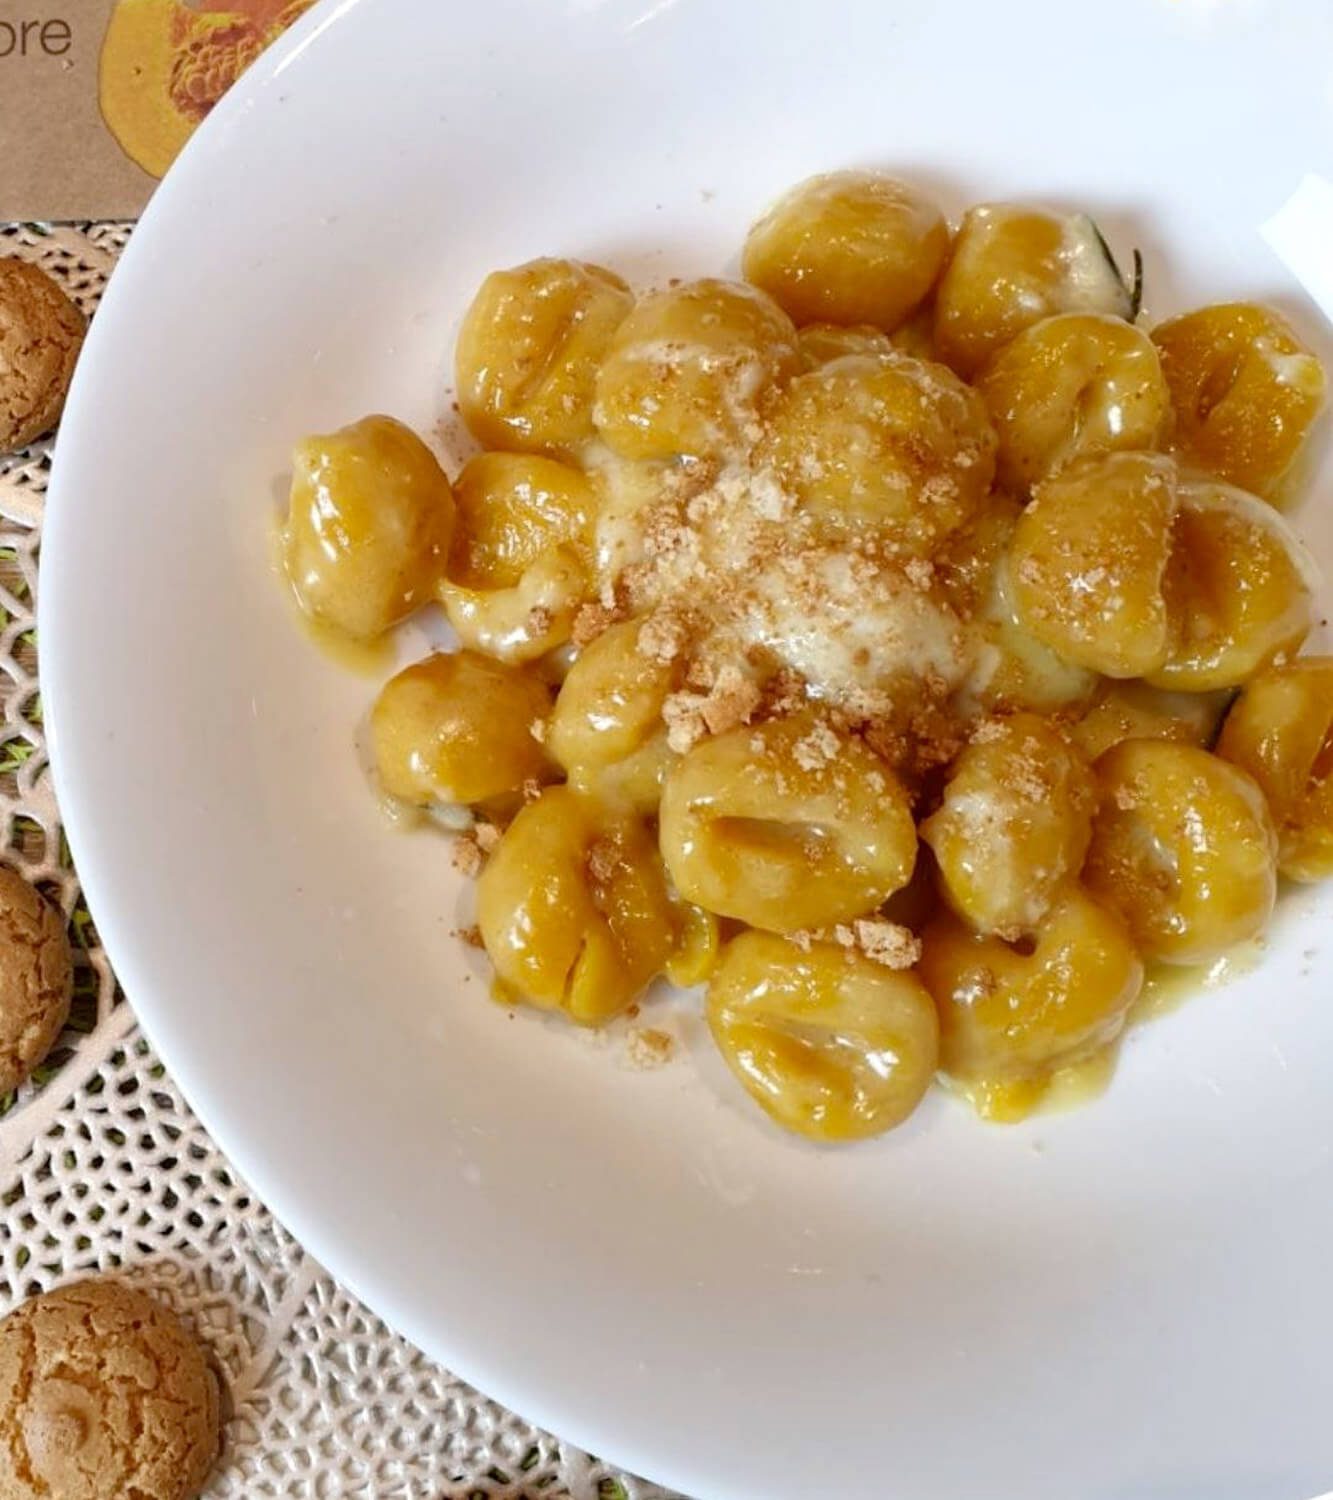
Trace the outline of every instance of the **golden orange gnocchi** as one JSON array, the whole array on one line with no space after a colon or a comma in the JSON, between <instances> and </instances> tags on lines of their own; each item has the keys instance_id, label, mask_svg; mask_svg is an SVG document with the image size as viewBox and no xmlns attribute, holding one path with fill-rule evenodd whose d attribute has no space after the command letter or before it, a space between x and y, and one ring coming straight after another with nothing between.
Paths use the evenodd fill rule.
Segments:
<instances>
[{"instance_id":1,"label":"golden orange gnocchi","mask_svg":"<svg viewBox=\"0 0 1333 1500\"><path fill-rule=\"evenodd\" d=\"M747 284L706 279L644 296L619 326L597 373L593 414L599 434L609 447L625 458L713 457L752 440L760 409L779 379L799 367L796 329L774 301Z\"/></svg>"},{"instance_id":2,"label":"golden orange gnocchi","mask_svg":"<svg viewBox=\"0 0 1333 1500\"><path fill-rule=\"evenodd\" d=\"M1254 675L1227 716L1218 744L1218 754L1250 775L1263 790L1278 831L1278 868L1287 878L1305 883L1333 877L1333 657L1306 657Z\"/></svg>"},{"instance_id":3,"label":"golden orange gnocchi","mask_svg":"<svg viewBox=\"0 0 1333 1500\"><path fill-rule=\"evenodd\" d=\"M301 608L315 620L351 638L365 641L379 636L419 608L432 592L449 547L455 517L451 488L435 456L413 432L390 417L370 416L327 436L311 436L300 442L294 455L289 514L282 538L285 572Z\"/></svg>"},{"instance_id":4,"label":"golden orange gnocchi","mask_svg":"<svg viewBox=\"0 0 1333 1500\"><path fill-rule=\"evenodd\" d=\"M453 541L438 591L449 621L466 647L488 652L504 661L531 661L569 640L574 614L590 593L590 529L597 509L593 485L581 471L549 457L495 451L473 457L460 472L454 488L456 515Z\"/></svg>"},{"instance_id":5,"label":"golden orange gnocchi","mask_svg":"<svg viewBox=\"0 0 1333 1500\"><path fill-rule=\"evenodd\" d=\"M1022 507L1009 496L994 492L974 519L953 535L935 557L946 595L967 625L970 641L968 669L959 692L958 707L967 715L1025 710L1048 714L1076 709L1090 702L1099 681L1097 673L1058 654L1023 625L1017 617L1008 551Z\"/></svg>"},{"instance_id":6,"label":"golden orange gnocchi","mask_svg":"<svg viewBox=\"0 0 1333 1500\"><path fill-rule=\"evenodd\" d=\"M886 355L845 355L794 378L773 404L759 457L800 507L824 520L830 529L871 531L904 552L927 552L972 515L984 500L994 472L995 438L980 398L947 369L894 352Z\"/></svg>"},{"instance_id":7,"label":"golden orange gnocchi","mask_svg":"<svg viewBox=\"0 0 1333 1500\"><path fill-rule=\"evenodd\" d=\"M1033 635L1069 661L1110 677L1126 678L1148 675L1164 666L1172 643L1164 587L1177 505L1177 479L1172 461L1157 454L1114 453L1081 460L1041 484L1015 527L1008 563L1017 618Z\"/></svg>"},{"instance_id":8,"label":"golden orange gnocchi","mask_svg":"<svg viewBox=\"0 0 1333 1500\"><path fill-rule=\"evenodd\" d=\"M1232 696L1227 692L1197 693L1175 692L1152 686L1140 679L1102 679L1091 702L1069 726L1069 737L1091 763L1106 751L1127 739L1163 739L1211 748Z\"/></svg>"},{"instance_id":9,"label":"golden orange gnocchi","mask_svg":"<svg viewBox=\"0 0 1333 1500\"><path fill-rule=\"evenodd\" d=\"M920 971L940 1010L942 1068L966 1088L980 1114L999 1119L1020 1117L1029 1111L1058 1071L1114 1043L1143 984L1144 964L1123 922L1075 884L1021 940L1012 942L976 931L952 914L942 915L925 930Z\"/></svg>"},{"instance_id":10,"label":"golden orange gnocchi","mask_svg":"<svg viewBox=\"0 0 1333 1500\"><path fill-rule=\"evenodd\" d=\"M1180 485L1169 565L1163 578L1163 595L1170 623L1170 643L1165 661L1146 676L1157 686L1195 692L1234 687L1270 661L1299 649L1313 623L1312 598L1318 574L1301 541L1272 508L1250 495L1220 483L1198 481Z\"/></svg>"},{"instance_id":11,"label":"golden orange gnocchi","mask_svg":"<svg viewBox=\"0 0 1333 1500\"><path fill-rule=\"evenodd\" d=\"M972 207L954 231L929 196L885 173L844 170L799 183L752 226L740 259L745 280L702 278L633 290L612 271L574 259L539 259L486 277L465 315L455 351L458 409L480 449L449 479L424 442L390 418L374 417L297 447L283 559L296 604L329 635L370 642L432 608L421 634L457 638L385 682L368 715L373 782L388 810L421 809L408 823L455 830L454 866L476 877L476 935L491 960L495 999L599 1027L653 1006L674 1017L658 985L706 986L700 1018L744 1099L785 1129L823 1143L878 1136L911 1116L936 1075L986 1119L1012 1122L1108 1077L1151 965L1211 966L1268 924L1282 876L1306 882L1333 876L1333 656L1298 657L1318 620L1318 569L1283 515L1325 393L1325 373L1301 337L1278 313L1248 302L1209 307L1141 329L1142 262L1126 278L1091 218L999 202Z\"/></svg>"},{"instance_id":12,"label":"golden orange gnocchi","mask_svg":"<svg viewBox=\"0 0 1333 1500\"><path fill-rule=\"evenodd\" d=\"M926 1092L938 1062L939 1021L930 996L917 975L892 971L849 949L826 941L800 946L772 933L753 931L738 936L728 946L707 988L707 1013L710 1030L727 1063L751 1097L779 1124L818 1141L840 1141L878 1134L908 1117Z\"/></svg>"},{"instance_id":13,"label":"golden orange gnocchi","mask_svg":"<svg viewBox=\"0 0 1333 1500\"><path fill-rule=\"evenodd\" d=\"M859 739L835 730L817 714L804 713L709 738L691 749L667 776L661 803L661 848L675 886L693 903L756 927L780 933L823 927L865 916L910 879L915 861L917 838L907 794L891 770Z\"/></svg>"},{"instance_id":14,"label":"golden orange gnocchi","mask_svg":"<svg viewBox=\"0 0 1333 1500\"><path fill-rule=\"evenodd\" d=\"M520 793L526 782L548 779L552 767L532 728L544 725L551 708L551 691L536 675L469 650L431 655L399 672L381 691L370 714L371 741L381 789L388 795L412 806L448 805L483 806Z\"/></svg>"},{"instance_id":15,"label":"golden orange gnocchi","mask_svg":"<svg viewBox=\"0 0 1333 1500\"><path fill-rule=\"evenodd\" d=\"M487 277L464 318L456 349L456 380L460 410L471 431L489 448L577 457L593 438L593 384L614 334L635 302L625 283L615 274L597 266L567 259L540 259Z\"/></svg>"},{"instance_id":16,"label":"golden orange gnocchi","mask_svg":"<svg viewBox=\"0 0 1333 1500\"><path fill-rule=\"evenodd\" d=\"M1033 714L1021 713L1002 719L984 721L953 765L940 808L921 825L921 836L933 849L945 898L978 932L1016 940L1039 924L1062 887L1077 876L1088 848L1096 796L1090 767L1054 726Z\"/></svg>"},{"instance_id":17,"label":"golden orange gnocchi","mask_svg":"<svg viewBox=\"0 0 1333 1500\"><path fill-rule=\"evenodd\" d=\"M977 206L965 214L936 295L934 339L939 358L970 380L994 353L1030 326L1059 313L1108 313L1131 322L1138 311L1139 288L1125 283L1104 238L1092 220L1084 213L1061 217L1045 211L1004 203Z\"/></svg>"},{"instance_id":18,"label":"golden orange gnocchi","mask_svg":"<svg viewBox=\"0 0 1333 1500\"><path fill-rule=\"evenodd\" d=\"M1013 493L1024 494L1043 479L1080 456L1117 450L1150 450L1161 446L1169 430L1170 399L1156 350L1146 334L1111 314L1056 314L1025 329L993 356L976 381L998 435L997 479Z\"/></svg>"},{"instance_id":19,"label":"golden orange gnocchi","mask_svg":"<svg viewBox=\"0 0 1333 1500\"><path fill-rule=\"evenodd\" d=\"M1262 932L1272 912L1277 890L1277 841L1272 818L1257 782L1226 761L1192 745L1152 739L1124 741L1106 752L1095 765L1102 796L1083 877L1090 890L1122 915L1143 955L1174 963L1203 964Z\"/></svg>"},{"instance_id":20,"label":"golden orange gnocchi","mask_svg":"<svg viewBox=\"0 0 1333 1500\"><path fill-rule=\"evenodd\" d=\"M905 321L933 288L949 251L950 235L941 210L909 185L881 173L844 171L810 179L789 192L750 230L741 261L746 278L769 293L798 325L821 322L843 325L867 324L890 333Z\"/></svg>"},{"instance_id":21,"label":"golden orange gnocchi","mask_svg":"<svg viewBox=\"0 0 1333 1500\"><path fill-rule=\"evenodd\" d=\"M1276 499L1326 398L1327 378L1322 365L1281 316L1272 309L1251 303L1228 303L1204 308L1160 324L1153 332L1175 412L1176 435L1184 453L1215 477L1266 498Z\"/></svg>"},{"instance_id":22,"label":"golden orange gnocchi","mask_svg":"<svg viewBox=\"0 0 1333 1500\"><path fill-rule=\"evenodd\" d=\"M599 1024L624 1011L664 969L677 945L679 915L669 893L656 845L646 827L635 818L607 812L566 787L551 787L520 811L499 842L477 882L478 927L500 982L519 997L542 1008L558 1010L582 1024Z\"/></svg>"},{"instance_id":23,"label":"golden orange gnocchi","mask_svg":"<svg viewBox=\"0 0 1333 1500\"><path fill-rule=\"evenodd\" d=\"M561 686L547 737L550 752L575 786L606 799L622 799L643 810L654 813L661 798L664 776L677 758L669 748L661 711L671 690L679 685L679 671L669 662L663 662L638 650L641 623L629 620L609 627L580 653Z\"/></svg>"}]
</instances>

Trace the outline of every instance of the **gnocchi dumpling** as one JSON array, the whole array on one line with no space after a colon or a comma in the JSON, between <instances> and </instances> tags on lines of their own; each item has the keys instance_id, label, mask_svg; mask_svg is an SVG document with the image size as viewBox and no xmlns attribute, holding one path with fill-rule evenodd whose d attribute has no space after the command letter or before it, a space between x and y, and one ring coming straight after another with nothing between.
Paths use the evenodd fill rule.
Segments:
<instances>
[{"instance_id":1,"label":"gnocchi dumpling","mask_svg":"<svg viewBox=\"0 0 1333 1500\"><path fill-rule=\"evenodd\" d=\"M787 192L749 232L741 261L746 278L769 293L796 323L868 324L890 333L906 320L932 289L947 256L951 237L940 209L915 189L885 174L865 171L841 171L811 178Z\"/></svg>"},{"instance_id":2,"label":"gnocchi dumpling","mask_svg":"<svg viewBox=\"0 0 1333 1500\"><path fill-rule=\"evenodd\" d=\"M708 459L754 443L761 410L777 383L800 367L796 331L789 318L763 291L743 283L706 279L644 295L618 329L596 379L594 417L600 436L616 454L629 459L671 458L682 455Z\"/></svg>"},{"instance_id":3,"label":"gnocchi dumpling","mask_svg":"<svg viewBox=\"0 0 1333 1500\"><path fill-rule=\"evenodd\" d=\"M390 417L370 416L330 434L306 437L294 451L289 515L283 535L284 567L300 608L319 622L357 640L375 639L429 600L450 545L455 505L450 486L435 456L410 429Z\"/></svg>"},{"instance_id":4,"label":"gnocchi dumpling","mask_svg":"<svg viewBox=\"0 0 1333 1500\"><path fill-rule=\"evenodd\" d=\"M1162 323L1152 331L1175 410L1177 439L1184 454L1216 477L1268 499L1277 498L1315 420L1325 403L1327 380L1322 365L1279 314L1254 303L1230 303L1206 307Z\"/></svg>"},{"instance_id":5,"label":"gnocchi dumpling","mask_svg":"<svg viewBox=\"0 0 1333 1500\"><path fill-rule=\"evenodd\" d=\"M499 981L506 990L537 1007L561 1011L580 1024L597 1025L624 1011L664 969L677 946L679 920L653 839L638 818L611 813L565 786L550 787L518 813L491 855L479 878L477 896L478 927Z\"/></svg>"},{"instance_id":6,"label":"gnocchi dumpling","mask_svg":"<svg viewBox=\"0 0 1333 1500\"><path fill-rule=\"evenodd\" d=\"M1058 313L1105 313L1131 321L1137 310L1136 288L1127 286L1094 222L1083 213L1065 217L1012 204L997 203L974 207L965 215L936 295L934 338L939 358L969 380L996 351L1026 328Z\"/></svg>"},{"instance_id":7,"label":"gnocchi dumpling","mask_svg":"<svg viewBox=\"0 0 1333 1500\"><path fill-rule=\"evenodd\" d=\"M474 436L487 448L544 453L560 457L577 457L595 436L592 415L594 381L612 338L634 303L624 280L602 267L569 259L545 258L487 276L463 320L456 347L456 380L460 412Z\"/></svg>"},{"instance_id":8,"label":"gnocchi dumpling","mask_svg":"<svg viewBox=\"0 0 1333 1500\"><path fill-rule=\"evenodd\" d=\"M775 401L759 456L804 511L823 519L834 531L874 533L904 553L927 553L962 524L984 503L994 472L995 437L979 396L945 368L895 353L887 356L847 355L794 378Z\"/></svg>"},{"instance_id":9,"label":"gnocchi dumpling","mask_svg":"<svg viewBox=\"0 0 1333 1500\"><path fill-rule=\"evenodd\" d=\"M1157 454L1113 453L1080 460L1041 484L1015 526L1008 562L1017 619L1027 630L1069 661L1111 677L1126 678L1150 674L1165 665L1171 647L1171 630L1163 581L1172 550L1172 530L1177 508L1177 476L1172 460Z\"/></svg>"},{"instance_id":10,"label":"gnocchi dumpling","mask_svg":"<svg viewBox=\"0 0 1333 1500\"><path fill-rule=\"evenodd\" d=\"M952 913L944 913L924 930L920 974L937 1005L940 1019L942 1068L964 1086L980 1114L1003 1121L1028 1114L1057 1070L1087 1058L1115 1041L1144 982L1144 966L1122 920L1076 885L1067 888L1029 936L1015 944L970 928Z\"/></svg>"},{"instance_id":11,"label":"gnocchi dumpling","mask_svg":"<svg viewBox=\"0 0 1333 1500\"><path fill-rule=\"evenodd\" d=\"M680 668L638 648L642 622L631 620L612 625L582 650L562 685L551 721L548 739L549 750L574 785L607 798L623 799L646 811L654 811L660 799L664 777L676 757L669 749L662 713L667 696L679 684Z\"/></svg>"},{"instance_id":12,"label":"gnocchi dumpling","mask_svg":"<svg viewBox=\"0 0 1333 1500\"><path fill-rule=\"evenodd\" d=\"M1251 679L1226 718L1218 744L1218 754L1250 775L1262 790L1277 828L1279 872L1290 879L1307 883L1333 876L1333 657L1312 655L1260 673Z\"/></svg>"},{"instance_id":13,"label":"gnocchi dumpling","mask_svg":"<svg viewBox=\"0 0 1333 1500\"><path fill-rule=\"evenodd\" d=\"M998 436L997 479L1017 495L1027 493L1032 486L1077 457L1115 450L1149 450L1161 447L1170 429L1171 404L1156 349L1147 335L1111 314L1060 314L1026 328L993 356L976 382Z\"/></svg>"},{"instance_id":14,"label":"gnocchi dumpling","mask_svg":"<svg viewBox=\"0 0 1333 1500\"><path fill-rule=\"evenodd\" d=\"M932 998L915 974L890 970L855 951L824 941L801 946L772 933L743 932L727 946L707 992L707 1016L711 1033L729 1067L754 1101L780 1125L818 1141L835 1141L870 1137L893 1128L909 1116L926 1092L937 1064L939 1025Z\"/></svg>"},{"instance_id":15,"label":"gnocchi dumpling","mask_svg":"<svg viewBox=\"0 0 1333 1500\"><path fill-rule=\"evenodd\" d=\"M386 794L414 806L486 803L519 793L525 783L549 779L552 767L537 737L552 707L549 689L536 675L471 651L434 654L400 671L383 687L370 714L371 739L380 786Z\"/></svg>"},{"instance_id":16,"label":"gnocchi dumpling","mask_svg":"<svg viewBox=\"0 0 1333 1500\"><path fill-rule=\"evenodd\" d=\"M1069 737L1089 761L1094 761L1107 750L1128 739L1163 739L1210 748L1231 700L1230 692L1196 693L1175 692L1154 687L1138 679L1122 680L1102 679L1092 701L1078 719L1069 726Z\"/></svg>"},{"instance_id":17,"label":"gnocchi dumpling","mask_svg":"<svg viewBox=\"0 0 1333 1500\"><path fill-rule=\"evenodd\" d=\"M569 465L540 455L495 452L478 455L466 464L455 485L456 521L453 542L438 595L462 643L508 661L527 661L543 655L570 639L573 617L589 593L590 534L597 510L596 492L585 474Z\"/></svg>"},{"instance_id":18,"label":"gnocchi dumpling","mask_svg":"<svg viewBox=\"0 0 1333 1500\"><path fill-rule=\"evenodd\" d=\"M1209 480L1181 484L1169 563L1163 578L1163 595L1170 622L1167 659L1145 674L1158 687L1196 692L1234 687L1277 656L1297 650L1312 626L1313 593L1319 572L1299 538L1271 506L1244 492Z\"/></svg>"},{"instance_id":19,"label":"gnocchi dumpling","mask_svg":"<svg viewBox=\"0 0 1333 1500\"><path fill-rule=\"evenodd\" d=\"M1014 603L1008 550L1022 507L1000 491L991 496L971 522L954 534L935 557L934 565L948 599L967 624L969 664L955 704L969 718L1000 711L1028 710L1048 714L1082 708L1092 699L1100 679L1094 671L1064 658L1019 623Z\"/></svg>"},{"instance_id":20,"label":"gnocchi dumpling","mask_svg":"<svg viewBox=\"0 0 1333 1500\"><path fill-rule=\"evenodd\" d=\"M1022 713L984 722L954 764L940 807L921 825L921 837L933 848L946 900L973 928L1015 941L1039 925L1063 885L1077 876L1089 844L1096 794L1090 768L1053 725L1035 715Z\"/></svg>"},{"instance_id":21,"label":"gnocchi dumpling","mask_svg":"<svg viewBox=\"0 0 1333 1500\"><path fill-rule=\"evenodd\" d=\"M781 934L848 921L873 911L885 898L908 882L915 862L917 839L907 794L890 769L858 738L838 732L812 712L742 728L700 742L671 769L662 792L660 845L674 884L687 899L720 914Z\"/></svg>"},{"instance_id":22,"label":"gnocchi dumpling","mask_svg":"<svg viewBox=\"0 0 1333 1500\"><path fill-rule=\"evenodd\" d=\"M1107 751L1094 767L1102 796L1083 877L1090 890L1123 916L1140 951L1146 956L1181 964L1209 963L1231 947L1259 935L1271 916L1277 891L1277 836L1261 790L1251 777L1219 757L1194 746L1161 740L1128 740Z\"/></svg>"}]
</instances>

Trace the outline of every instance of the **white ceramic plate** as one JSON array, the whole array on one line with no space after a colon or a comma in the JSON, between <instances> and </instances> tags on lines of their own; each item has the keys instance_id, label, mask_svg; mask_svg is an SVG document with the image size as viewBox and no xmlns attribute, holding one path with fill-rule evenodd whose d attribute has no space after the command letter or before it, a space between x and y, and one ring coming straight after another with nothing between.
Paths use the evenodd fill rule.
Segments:
<instances>
[{"instance_id":1,"label":"white ceramic plate","mask_svg":"<svg viewBox=\"0 0 1333 1500\"><path fill-rule=\"evenodd\" d=\"M1260 231L1311 175L1333 179L1333 14L1326 0L1255 0L1006 0L730 0L503 0L490 6L421 0L326 0L225 101L170 176L133 241L92 332L62 434L43 557L42 666L61 800L97 919L138 1013L208 1126L291 1229L393 1325L504 1402L599 1453L709 1500L847 1495L870 1500L1301 1500L1332 1483L1333 961L1328 890L1290 898L1259 969L1133 1036L1110 1096L1084 1111L989 1129L938 1095L899 1133L856 1149L817 1151L768 1127L728 1078L688 1007L673 1017L682 1054L660 1072L633 1071L621 1047L494 1007L454 938L463 899L442 842L388 831L365 789L352 738L375 688L311 650L271 570L271 522L294 436L384 408L431 432L447 412L454 327L483 273L542 253L581 254L648 278L732 268L744 230L775 192L817 169L888 164L941 191L953 209L972 198L1019 195L1089 207L1118 246L1143 246L1154 313L1225 294L1272 296L1332 355L1316 306ZM1284 253L1326 273L1329 231L1306 238L1288 215ZM1302 521L1324 563L1333 562L1333 526L1309 507ZM1318 181L1298 200L1318 218Z\"/></svg>"}]
</instances>

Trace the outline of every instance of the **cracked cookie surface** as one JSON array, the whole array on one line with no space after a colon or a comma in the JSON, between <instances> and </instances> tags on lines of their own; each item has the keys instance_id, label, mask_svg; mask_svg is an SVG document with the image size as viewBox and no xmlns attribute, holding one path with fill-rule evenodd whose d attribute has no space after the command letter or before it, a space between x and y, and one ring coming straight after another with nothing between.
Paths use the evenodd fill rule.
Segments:
<instances>
[{"instance_id":1,"label":"cracked cookie surface","mask_svg":"<svg viewBox=\"0 0 1333 1500\"><path fill-rule=\"evenodd\" d=\"M0 1326L0 1500L194 1500L219 1453L219 1383L202 1350L170 1308L137 1289L113 1280L88 1280L38 1296L15 1310Z\"/></svg>"},{"instance_id":2,"label":"cracked cookie surface","mask_svg":"<svg viewBox=\"0 0 1333 1500\"><path fill-rule=\"evenodd\" d=\"M0 866L0 1093L7 1093L23 1081L50 1050L69 1016L72 986L72 959L62 915L19 875Z\"/></svg>"},{"instance_id":3,"label":"cracked cookie surface","mask_svg":"<svg viewBox=\"0 0 1333 1500\"><path fill-rule=\"evenodd\" d=\"M87 326L82 313L53 280L37 266L21 259L0 259L0 453L20 449L52 428L58 420Z\"/></svg>"}]
</instances>

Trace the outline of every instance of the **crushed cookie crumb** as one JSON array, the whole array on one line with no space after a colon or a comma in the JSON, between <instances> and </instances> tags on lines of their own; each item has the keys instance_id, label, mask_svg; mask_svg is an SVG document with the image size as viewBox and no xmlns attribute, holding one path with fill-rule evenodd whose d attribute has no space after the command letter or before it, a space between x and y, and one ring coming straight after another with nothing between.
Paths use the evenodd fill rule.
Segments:
<instances>
[{"instance_id":1,"label":"crushed cookie crumb","mask_svg":"<svg viewBox=\"0 0 1333 1500\"><path fill-rule=\"evenodd\" d=\"M765 695L765 710L774 717L784 717L792 714L805 705L808 696L806 679L791 668L781 668L767 683Z\"/></svg>"},{"instance_id":2,"label":"crushed cookie crumb","mask_svg":"<svg viewBox=\"0 0 1333 1500\"><path fill-rule=\"evenodd\" d=\"M542 784L536 777L524 779L521 790L525 803L530 803L538 799L542 793Z\"/></svg>"},{"instance_id":3,"label":"crushed cookie crumb","mask_svg":"<svg viewBox=\"0 0 1333 1500\"><path fill-rule=\"evenodd\" d=\"M662 606L651 614L640 627L637 638L637 649L641 655L667 665L683 655L690 639L690 624L686 612L670 606Z\"/></svg>"},{"instance_id":4,"label":"crushed cookie crumb","mask_svg":"<svg viewBox=\"0 0 1333 1500\"><path fill-rule=\"evenodd\" d=\"M670 1061L675 1049L674 1038L668 1033L657 1028L638 1027L629 1029L626 1036L626 1052L631 1065L640 1069L650 1069L660 1067Z\"/></svg>"},{"instance_id":5,"label":"crushed cookie crumb","mask_svg":"<svg viewBox=\"0 0 1333 1500\"><path fill-rule=\"evenodd\" d=\"M722 734L749 722L760 706L764 695L758 685L733 664L724 664L716 673L711 687L705 692L684 689L668 695L663 703L662 717L667 729L668 747L678 753L686 753L705 736Z\"/></svg>"},{"instance_id":6,"label":"crushed cookie crumb","mask_svg":"<svg viewBox=\"0 0 1333 1500\"><path fill-rule=\"evenodd\" d=\"M622 853L617 843L612 838L600 837L593 840L587 849L586 858L588 871L593 880L602 885L609 883L623 863Z\"/></svg>"},{"instance_id":7,"label":"crushed cookie crumb","mask_svg":"<svg viewBox=\"0 0 1333 1500\"><path fill-rule=\"evenodd\" d=\"M529 735L539 744L546 744L548 728L548 720L541 718L534 718L529 725Z\"/></svg>"},{"instance_id":8,"label":"crushed cookie crumb","mask_svg":"<svg viewBox=\"0 0 1333 1500\"><path fill-rule=\"evenodd\" d=\"M477 821L472 832L472 836L483 855L489 855L499 843L502 835L500 830L493 824L483 821Z\"/></svg>"},{"instance_id":9,"label":"crushed cookie crumb","mask_svg":"<svg viewBox=\"0 0 1333 1500\"><path fill-rule=\"evenodd\" d=\"M858 919L854 925L857 946L866 957L891 969L898 970L908 969L920 960L922 949L921 940L906 926L883 919Z\"/></svg>"},{"instance_id":10,"label":"crushed cookie crumb","mask_svg":"<svg viewBox=\"0 0 1333 1500\"><path fill-rule=\"evenodd\" d=\"M920 486L919 493L921 497L927 504L940 505L953 503L958 494L958 487L955 481L945 474L937 474L930 477Z\"/></svg>"},{"instance_id":11,"label":"crushed cookie crumb","mask_svg":"<svg viewBox=\"0 0 1333 1500\"><path fill-rule=\"evenodd\" d=\"M711 734L721 734L748 722L762 701L762 693L758 685L733 664L726 664L719 669L712 688L699 709L706 727Z\"/></svg>"},{"instance_id":12,"label":"crushed cookie crumb","mask_svg":"<svg viewBox=\"0 0 1333 1500\"><path fill-rule=\"evenodd\" d=\"M667 741L669 749L679 754L686 754L707 734L701 711L702 698L699 694L683 690L667 696L663 703L662 717L667 729Z\"/></svg>"},{"instance_id":13,"label":"crushed cookie crumb","mask_svg":"<svg viewBox=\"0 0 1333 1500\"><path fill-rule=\"evenodd\" d=\"M796 742L793 748L793 756L799 768L813 773L821 770L837 759L841 746L838 737L827 723L822 721L815 724L806 735Z\"/></svg>"},{"instance_id":14,"label":"crushed cookie crumb","mask_svg":"<svg viewBox=\"0 0 1333 1500\"><path fill-rule=\"evenodd\" d=\"M1002 718L990 718L982 721L973 727L970 737L970 743L980 745L994 743L1004 739L1009 732L1006 721Z\"/></svg>"},{"instance_id":15,"label":"crushed cookie crumb","mask_svg":"<svg viewBox=\"0 0 1333 1500\"><path fill-rule=\"evenodd\" d=\"M451 935L469 947L476 949L484 949L484 941L479 926L474 924L470 926L452 930Z\"/></svg>"},{"instance_id":16,"label":"crushed cookie crumb","mask_svg":"<svg viewBox=\"0 0 1333 1500\"><path fill-rule=\"evenodd\" d=\"M484 864L484 854L474 829L456 835L451 850L451 864L456 871L468 878L473 878L479 874Z\"/></svg>"},{"instance_id":17,"label":"crushed cookie crumb","mask_svg":"<svg viewBox=\"0 0 1333 1500\"><path fill-rule=\"evenodd\" d=\"M1042 773L1039 763L1030 752L1025 754L1020 750L1008 757L1003 767L1002 774L1005 785L1021 799L1030 803L1041 803L1049 797L1051 790L1047 779Z\"/></svg>"},{"instance_id":18,"label":"crushed cookie crumb","mask_svg":"<svg viewBox=\"0 0 1333 1500\"><path fill-rule=\"evenodd\" d=\"M571 638L575 646L582 647L589 644L605 632L620 617L614 605L609 607L604 603L585 603L575 613L571 626Z\"/></svg>"}]
</instances>

